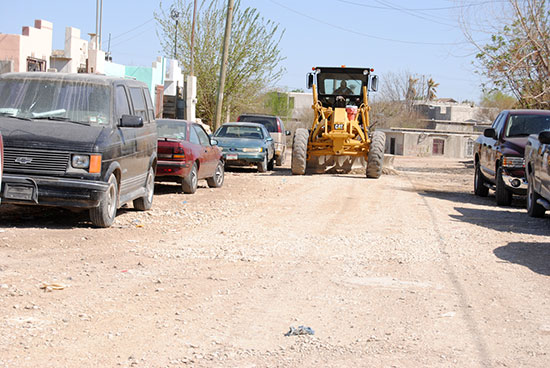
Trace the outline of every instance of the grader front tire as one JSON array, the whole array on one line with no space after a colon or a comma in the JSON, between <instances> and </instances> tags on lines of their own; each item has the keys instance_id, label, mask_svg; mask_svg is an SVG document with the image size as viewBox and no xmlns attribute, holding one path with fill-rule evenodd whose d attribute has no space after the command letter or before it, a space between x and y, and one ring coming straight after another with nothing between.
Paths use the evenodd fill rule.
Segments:
<instances>
[{"instance_id":1,"label":"grader front tire","mask_svg":"<svg viewBox=\"0 0 550 368\"><path fill-rule=\"evenodd\" d=\"M374 131L372 138L370 148L368 155L367 164L366 174L367 178L372 178L376 179L380 177L382 173L384 153L385 143L386 138L384 132Z\"/></svg>"},{"instance_id":2,"label":"grader front tire","mask_svg":"<svg viewBox=\"0 0 550 368\"><path fill-rule=\"evenodd\" d=\"M306 170L307 158L307 150L309 135L308 129L298 128L294 135L293 141L293 145L291 165L291 170L293 175L304 175Z\"/></svg>"}]
</instances>

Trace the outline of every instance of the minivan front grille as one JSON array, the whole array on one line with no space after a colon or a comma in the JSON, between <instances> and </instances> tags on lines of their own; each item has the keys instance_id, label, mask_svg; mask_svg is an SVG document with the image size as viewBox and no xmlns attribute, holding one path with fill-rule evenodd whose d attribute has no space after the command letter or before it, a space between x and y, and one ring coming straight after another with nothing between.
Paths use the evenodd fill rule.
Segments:
<instances>
[{"instance_id":1,"label":"minivan front grille","mask_svg":"<svg viewBox=\"0 0 550 368\"><path fill-rule=\"evenodd\" d=\"M60 175L64 174L66 172L70 157L70 153L65 152L16 148L4 147L4 171L7 172L20 173L37 174Z\"/></svg>"}]
</instances>

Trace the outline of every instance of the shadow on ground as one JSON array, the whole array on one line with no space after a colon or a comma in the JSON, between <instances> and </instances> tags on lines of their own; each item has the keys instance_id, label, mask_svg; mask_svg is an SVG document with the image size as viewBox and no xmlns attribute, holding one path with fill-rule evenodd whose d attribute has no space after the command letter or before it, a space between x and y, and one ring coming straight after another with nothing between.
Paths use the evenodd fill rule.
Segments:
<instances>
[{"instance_id":1,"label":"shadow on ground","mask_svg":"<svg viewBox=\"0 0 550 368\"><path fill-rule=\"evenodd\" d=\"M496 256L501 259L509 262L525 266L534 272L546 276L550 276L550 242L539 243L527 242L512 242L504 246L497 248L493 251Z\"/></svg>"}]
</instances>

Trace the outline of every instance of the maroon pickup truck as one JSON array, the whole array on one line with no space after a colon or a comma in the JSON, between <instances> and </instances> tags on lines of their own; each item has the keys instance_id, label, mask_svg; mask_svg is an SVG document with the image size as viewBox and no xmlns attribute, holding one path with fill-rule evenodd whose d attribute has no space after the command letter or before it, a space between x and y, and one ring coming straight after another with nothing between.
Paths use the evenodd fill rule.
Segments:
<instances>
[{"instance_id":1,"label":"maroon pickup truck","mask_svg":"<svg viewBox=\"0 0 550 368\"><path fill-rule=\"evenodd\" d=\"M3 160L4 156L3 151L3 141L1 133L0 134L0 188L1 188L3 169ZM0 200L1 202L1 198L0 196Z\"/></svg>"},{"instance_id":2,"label":"maroon pickup truck","mask_svg":"<svg viewBox=\"0 0 550 368\"><path fill-rule=\"evenodd\" d=\"M550 210L550 130L546 130L536 135L529 136L525 151L525 156L528 186L527 209L529 215L533 217L543 217L546 210Z\"/></svg>"},{"instance_id":3,"label":"maroon pickup truck","mask_svg":"<svg viewBox=\"0 0 550 368\"><path fill-rule=\"evenodd\" d=\"M474 184L474 193L479 196L486 197L490 188L494 189L497 205L510 205L513 194L525 195L527 191L527 181L525 175L525 166L524 151L529 135L538 133L544 130L550 129L550 111L544 110L505 110L500 113L493 123L491 128L486 129L482 135L475 140L474 147L474 163L475 167Z\"/></svg>"}]
</instances>

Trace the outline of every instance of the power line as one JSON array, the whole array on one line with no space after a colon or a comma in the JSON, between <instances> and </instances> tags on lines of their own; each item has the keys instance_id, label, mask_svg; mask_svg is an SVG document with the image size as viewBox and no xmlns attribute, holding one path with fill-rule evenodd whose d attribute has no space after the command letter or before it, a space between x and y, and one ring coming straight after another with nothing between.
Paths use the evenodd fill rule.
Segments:
<instances>
[{"instance_id":1,"label":"power line","mask_svg":"<svg viewBox=\"0 0 550 368\"><path fill-rule=\"evenodd\" d=\"M425 42L402 40L382 37L370 34L360 32L337 25L319 19L298 11L280 3L274 0L268 0L278 6L284 8L289 11L314 21L346 32L351 33L362 36L385 41L407 44L427 45L442 46L452 46L468 44L470 43L465 41L463 42L448 43L440 42Z\"/></svg>"},{"instance_id":2,"label":"power line","mask_svg":"<svg viewBox=\"0 0 550 368\"><path fill-rule=\"evenodd\" d=\"M429 8L401 8L401 10L412 11L435 11L455 9L472 7L473 6L478 6L496 2L493 0L489 1L483 1L472 3L461 5L456 5L443 7ZM337 0L337 1L354 5L359 6L377 9L383 9L390 10L394 8L387 6L380 6L370 5L353 1L345 0Z\"/></svg>"},{"instance_id":3,"label":"power line","mask_svg":"<svg viewBox=\"0 0 550 368\"><path fill-rule=\"evenodd\" d=\"M127 31L113 37L110 39L112 40L116 39L125 35L138 29L156 19L152 18L150 18L150 19L139 25Z\"/></svg>"}]
</instances>

